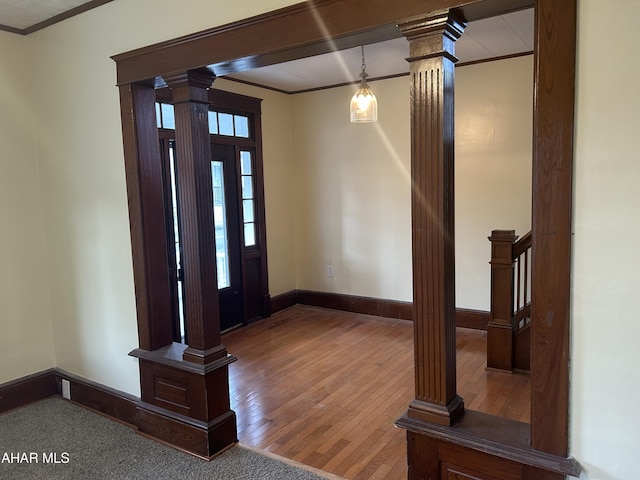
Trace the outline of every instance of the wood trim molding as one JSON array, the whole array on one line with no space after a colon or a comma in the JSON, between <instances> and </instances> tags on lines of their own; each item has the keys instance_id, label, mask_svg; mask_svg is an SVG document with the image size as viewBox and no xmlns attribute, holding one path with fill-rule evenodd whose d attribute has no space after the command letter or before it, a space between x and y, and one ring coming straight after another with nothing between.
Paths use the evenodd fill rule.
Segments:
<instances>
[{"instance_id":1,"label":"wood trim molding","mask_svg":"<svg viewBox=\"0 0 640 480\"><path fill-rule=\"evenodd\" d=\"M297 304L310 305L337 310L376 316L400 319L413 321L413 302L407 302L335 293L303 290L292 290L271 298L271 309L273 314ZM486 330L490 319L490 312L486 311L462 308L456 308L456 327L467 328L479 330Z\"/></svg>"},{"instance_id":2,"label":"wood trim molding","mask_svg":"<svg viewBox=\"0 0 640 480\"><path fill-rule=\"evenodd\" d=\"M304 2L160 43L112 56L117 63L117 81L118 85L151 79L168 73L209 66L218 76L304 57L401 37L396 25L397 20L423 14L430 7L418 0L397 0L393 2L378 2L374 7L366 0L317 0L313 2ZM438 0L430 9L447 9L458 8L468 21L504 13L505 7L503 0ZM508 10L513 11L533 6L533 0L510 0ZM353 12L366 12L366 15L354 15Z\"/></svg>"},{"instance_id":3,"label":"wood trim molding","mask_svg":"<svg viewBox=\"0 0 640 480\"><path fill-rule=\"evenodd\" d=\"M36 401L55 395L58 391L56 386L55 369L49 369L44 371L32 374L0 385L0 413L15 409Z\"/></svg>"},{"instance_id":4,"label":"wood trim molding","mask_svg":"<svg viewBox=\"0 0 640 480\"><path fill-rule=\"evenodd\" d=\"M71 401L133 427L137 428L138 423L136 411L140 398L92 381L57 368L52 368L47 370L23 377L4 384L0 385L0 414L15 408L22 407L34 402L53 396L62 396L62 379L67 380L70 384Z\"/></svg>"},{"instance_id":5,"label":"wood trim molding","mask_svg":"<svg viewBox=\"0 0 640 480\"><path fill-rule=\"evenodd\" d=\"M535 449L561 456L568 456L569 414L569 387L571 254L572 233L573 143L575 83L577 0L558 2L554 0L538 0L536 4L535 25L535 91L533 161L533 186L534 196L532 217L531 360L532 419L531 442Z\"/></svg>"},{"instance_id":6,"label":"wood trim molding","mask_svg":"<svg viewBox=\"0 0 640 480\"><path fill-rule=\"evenodd\" d=\"M100 384L60 369L55 369L56 394L62 396L62 390L61 383L63 379L69 381L70 385L70 397L73 402L105 415L135 428L138 428L137 408L140 401L139 398L121 391Z\"/></svg>"},{"instance_id":7,"label":"wood trim molding","mask_svg":"<svg viewBox=\"0 0 640 480\"><path fill-rule=\"evenodd\" d=\"M400 319L411 320L412 316L411 303L391 300L386 300L369 297L357 296L334 293L302 290L298 290L298 303L308 305L369 315Z\"/></svg>"},{"instance_id":8,"label":"wood trim molding","mask_svg":"<svg viewBox=\"0 0 640 480\"><path fill-rule=\"evenodd\" d=\"M533 449L529 444L530 428L528 424L486 414L479 412L467 410L461 420L454 426L449 428L434 424L429 424L417 421L406 414L396 421L396 425L416 434L425 436L439 441L458 445L499 458L554 473L579 477L581 470L580 464L572 457L560 457ZM527 478L541 478L539 477L523 477Z\"/></svg>"}]
</instances>

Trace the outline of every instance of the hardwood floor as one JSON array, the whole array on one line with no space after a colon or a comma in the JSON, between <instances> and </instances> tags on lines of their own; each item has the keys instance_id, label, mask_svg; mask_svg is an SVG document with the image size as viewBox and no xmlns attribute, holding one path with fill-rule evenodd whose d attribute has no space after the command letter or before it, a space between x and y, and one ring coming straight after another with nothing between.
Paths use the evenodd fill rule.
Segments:
<instances>
[{"instance_id":1,"label":"hardwood floor","mask_svg":"<svg viewBox=\"0 0 640 480\"><path fill-rule=\"evenodd\" d=\"M297 305L247 327L223 335L223 342L230 353L238 357L238 361L230 366L231 407L237 412L239 442L348 479L406 479L406 448L405 431L394 427L393 422L403 413L414 397L413 350L413 327L411 322L336 311L314 307ZM465 401L466 408L524 421L529 419L529 376L486 371L486 332L458 328L457 335L458 392Z\"/></svg>"}]
</instances>

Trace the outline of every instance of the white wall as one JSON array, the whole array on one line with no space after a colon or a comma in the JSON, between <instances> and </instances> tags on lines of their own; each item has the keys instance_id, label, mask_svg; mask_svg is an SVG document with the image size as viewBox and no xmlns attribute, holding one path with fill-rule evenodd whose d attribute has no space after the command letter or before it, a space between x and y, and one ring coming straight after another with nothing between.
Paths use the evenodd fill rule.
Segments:
<instances>
[{"instance_id":1,"label":"white wall","mask_svg":"<svg viewBox=\"0 0 640 480\"><path fill-rule=\"evenodd\" d=\"M32 105L28 86L30 78L24 37L0 31L0 144L2 151L0 156L0 383L54 367L51 317L49 311L49 296L41 195L33 142L33 124Z\"/></svg>"},{"instance_id":2,"label":"white wall","mask_svg":"<svg viewBox=\"0 0 640 480\"><path fill-rule=\"evenodd\" d=\"M295 95L293 101L294 114L296 267L298 288L408 301L412 300L409 103L408 98L409 76L371 83L379 102L379 122L375 124L349 124L348 104L354 88L346 87ZM490 310L490 244L487 239L492 229L515 229L520 236L529 231L531 222L531 184L533 77L533 56L527 56L500 61L456 68L456 294L458 307ZM327 277L328 265L334 266L334 277Z\"/></svg>"},{"instance_id":3,"label":"white wall","mask_svg":"<svg viewBox=\"0 0 640 480\"><path fill-rule=\"evenodd\" d=\"M350 124L349 119L349 102L354 90L351 86L295 95L293 101L293 131L295 166L294 180L297 286L302 289L335 292L408 301L412 300L411 260L410 163L408 81L404 78L371 83L379 102L379 122L375 124ZM328 265L334 266L334 277L327 277Z\"/></svg>"},{"instance_id":4,"label":"white wall","mask_svg":"<svg viewBox=\"0 0 640 480\"><path fill-rule=\"evenodd\" d=\"M487 238L494 229L513 230L521 237L531 229L532 149L533 107L533 55L504 60L460 67L455 71L455 114L456 130L455 134L456 244L456 302L458 307L490 311L490 243Z\"/></svg>"},{"instance_id":5,"label":"white wall","mask_svg":"<svg viewBox=\"0 0 640 480\"><path fill-rule=\"evenodd\" d=\"M571 414L571 452L585 468L584 478L595 480L625 480L638 478L640 415L637 410L640 403L639 366L640 306L636 298L640 289L640 279L638 275L640 235L640 147L638 141L640 130L640 96L638 89L640 66L638 59L640 2L625 0L580 0L579 5L575 165L572 313Z\"/></svg>"}]
</instances>

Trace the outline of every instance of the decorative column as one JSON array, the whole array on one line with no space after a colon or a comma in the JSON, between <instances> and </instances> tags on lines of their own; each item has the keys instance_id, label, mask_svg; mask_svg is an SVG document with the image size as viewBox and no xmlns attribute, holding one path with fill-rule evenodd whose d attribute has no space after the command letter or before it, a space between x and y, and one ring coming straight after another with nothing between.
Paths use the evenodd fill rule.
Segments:
<instances>
[{"instance_id":1,"label":"decorative column","mask_svg":"<svg viewBox=\"0 0 640 480\"><path fill-rule=\"evenodd\" d=\"M153 351L137 349L130 353L140 359L141 383L141 401L139 405L139 430L207 459L237 441L236 417L230 406L228 365L235 360L221 343L216 263L210 140L208 125L208 90L215 76L206 69L163 77L172 90L176 125L176 164L178 188L178 202L183 259L185 290L184 307L187 339L187 345L175 343Z\"/></svg>"},{"instance_id":2,"label":"decorative column","mask_svg":"<svg viewBox=\"0 0 640 480\"><path fill-rule=\"evenodd\" d=\"M172 90L176 128L176 153L177 189L184 276L185 306L184 310L188 347L184 353L184 360L204 364L226 355L226 350L221 344L217 279L211 164L211 146L208 122L208 90L216 76L209 71L204 69L164 78Z\"/></svg>"},{"instance_id":3,"label":"decorative column","mask_svg":"<svg viewBox=\"0 0 640 480\"><path fill-rule=\"evenodd\" d=\"M514 268L513 253L513 245L517 238L514 230L494 230L489 238L491 244L491 318L487 330L487 367L500 370L513 371L513 331L511 320L513 312L514 294L513 272Z\"/></svg>"},{"instance_id":4,"label":"decorative column","mask_svg":"<svg viewBox=\"0 0 640 480\"><path fill-rule=\"evenodd\" d=\"M410 75L412 177L412 228L414 295L413 305L415 349L415 399L409 406L407 416L447 426L452 425L464 412L463 400L456 394L455 270L454 211L454 64L457 60L454 54L454 43L462 34L466 24L448 10L423 18L412 19L398 25L410 43Z\"/></svg>"}]
</instances>

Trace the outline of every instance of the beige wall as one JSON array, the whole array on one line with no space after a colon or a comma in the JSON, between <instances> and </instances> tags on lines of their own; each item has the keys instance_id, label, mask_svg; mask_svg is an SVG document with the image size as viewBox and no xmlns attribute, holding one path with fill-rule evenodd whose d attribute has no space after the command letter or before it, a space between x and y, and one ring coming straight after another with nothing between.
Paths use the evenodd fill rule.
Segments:
<instances>
[{"instance_id":1,"label":"beige wall","mask_svg":"<svg viewBox=\"0 0 640 480\"><path fill-rule=\"evenodd\" d=\"M297 288L410 301L412 297L410 211L408 81L404 78L371 83L379 101L379 122L375 124L350 124L348 107L354 88L346 87L295 95L293 99L293 129L295 168L294 178ZM328 265L334 266L334 277L327 277Z\"/></svg>"},{"instance_id":2,"label":"beige wall","mask_svg":"<svg viewBox=\"0 0 640 480\"><path fill-rule=\"evenodd\" d=\"M640 289L638 273L640 236L640 147L638 141L640 130L640 97L638 90L640 67L638 60L640 2L620 0L607 1L581 0L579 6L575 164L573 268L572 307L571 450L587 470L584 478L626 480L638 477L640 416L637 412L640 402L639 371L640 307L636 297ZM603 24L608 26L605 42L601 34Z\"/></svg>"},{"instance_id":3,"label":"beige wall","mask_svg":"<svg viewBox=\"0 0 640 480\"><path fill-rule=\"evenodd\" d=\"M296 267L298 288L408 301L412 301L410 190L410 158L408 76L371 83L379 102L379 122L375 124L349 124L348 103L354 88L346 87L295 95L293 99L294 122ZM519 235L530 231L533 76L533 56L456 68L456 294L458 307L489 310L490 245L487 239L492 229L516 229ZM327 266L333 266L334 277L327 276Z\"/></svg>"},{"instance_id":4,"label":"beige wall","mask_svg":"<svg viewBox=\"0 0 640 480\"><path fill-rule=\"evenodd\" d=\"M459 307L490 311L490 243L487 238L493 229L514 230L520 237L531 229L531 218L533 87L533 55L505 60L456 68L456 144L455 184L456 194L456 299Z\"/></svg>"},{"instance_id":5,"label":"beige wall","mask_svg":"<svg viewBox=\"0 0 640 480\"><path fill-rule=\"evenodd\" d=\"M30 80L25 38L18 35L0 32L0 143L2 151L0 157L0 383L52 367L54 363L45 242L45 233L43 225L42 202L33 141L33 117L28 85Z\"/></svg>"}]
</instances>

